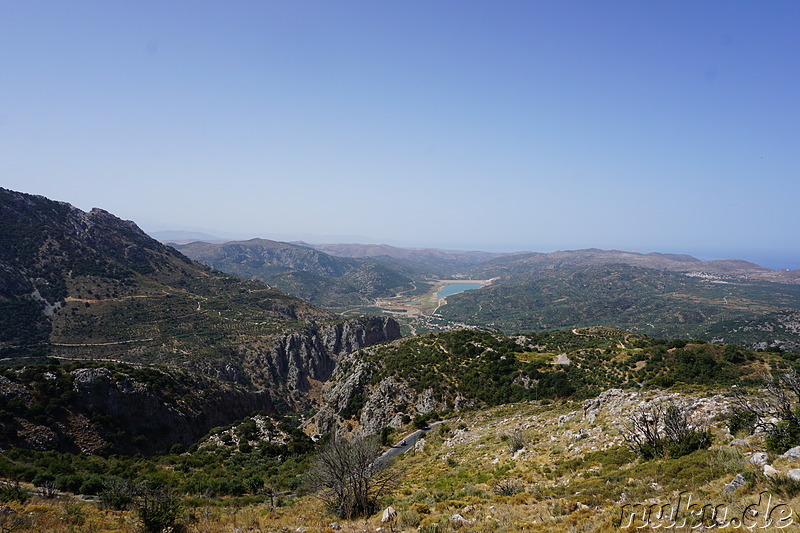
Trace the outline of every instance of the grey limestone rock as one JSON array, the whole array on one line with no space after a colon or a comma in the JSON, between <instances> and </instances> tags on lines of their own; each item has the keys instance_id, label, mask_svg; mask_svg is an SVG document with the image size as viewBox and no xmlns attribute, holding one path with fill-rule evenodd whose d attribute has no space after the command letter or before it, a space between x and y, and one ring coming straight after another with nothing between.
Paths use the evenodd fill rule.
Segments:
<instances>
[{"instance_id":1,"label":"grey limestone rock","mask_svg":"<svg viewBox=\"0 0 800 533\"><path fill-rule=\"evenodd\" d=\"M800 446L796 446L788 450L783 454L780 456L784 458L795 459L800 459Z\"/></svg>"},{"instance_id":2,"label":"grey limestone rock","mask_svg":"<svg viewBox=\"0 0 800 533\"><path fill-rule=\"evenodd\" d=\"M734 492L741 487L746 486L746 480L741 474L737 474L733 479L723 490L723 494L728 494Z\"/></svg>"}]
</instances>

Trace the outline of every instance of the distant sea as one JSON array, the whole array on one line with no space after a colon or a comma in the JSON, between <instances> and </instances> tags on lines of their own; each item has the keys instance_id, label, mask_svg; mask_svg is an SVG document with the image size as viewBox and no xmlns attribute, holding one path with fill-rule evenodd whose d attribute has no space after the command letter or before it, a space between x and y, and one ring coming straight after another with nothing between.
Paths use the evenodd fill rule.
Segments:
<instances>
[{"instance_id":1,"label":"distant sea","mask_svg":"<svg viewBox=\"0 0 800 533\"><path fill-rule=\"evenodd\" d=\"M748 260L765 267L776 270L784 269L795 270L800 269L800 258L796 255L761 255L757 254L750 258L745 258Z\"/></svg>"}]
</instances>

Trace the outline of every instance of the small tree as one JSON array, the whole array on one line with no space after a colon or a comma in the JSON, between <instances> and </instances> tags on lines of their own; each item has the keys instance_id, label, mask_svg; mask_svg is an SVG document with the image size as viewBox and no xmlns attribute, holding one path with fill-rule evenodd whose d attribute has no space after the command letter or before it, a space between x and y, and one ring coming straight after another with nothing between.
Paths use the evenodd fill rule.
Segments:
<instances>
[{"instance_id":1,"label":"small tree","mask_svg":"<svg viewBox=\"0 0 800 533\"><path fill-rule=\"evenodd\" d=\"M373 514L377 510L380 497L394 486L393 476L386 471L386 463L378 459L380 448L376 437L360 438L349 440L333 437L318 452L316 462L309 476L309 484L317 493L317 497L326 503L335 514L341 518L350 519Z\"/></svg>"},{"instance_id":2,"label":"small tree","mask_svg":"<svg viewBox=\"0 0 800 533\"><path fill-rule=\"evenodd\" d=\"M741 426L751 431L763 431L766 435L766 446L769 451L781 453L794 446L800 444L800 376L793 368L775 378L771 374L764 376L761 391L756 396L748 396L743 390L738 390L731 420L732 430Z\"/></svg>"},{"instance_id":3,"label":"small tree","mask_svg":"<svg viewBox=\"0 0 800 533\"><path fill-rule=\"evenodd\" d=\"M175 493L168 489L154 489L148 488L142 490L140 499L137 505L136 509L138 516L142 523L143 529L147 533L159 533L175 524L181 511L181 502Z\"/></svg>"},{"instance_id":4,"label":"small tree","mask_svg":"<svg viewBox=\"0 0 800 533\"><path fill-rule=\"evenodd\" d=\"M661 403L648 408L640 407L631 417L625 432L624 437L631 451L645 459L668 456L679 457L700 449L708 448L711 443L711 435L710 431L694 428L689 424L686 412L674 404L665 404Z\"/></svg>"}]
</instances>

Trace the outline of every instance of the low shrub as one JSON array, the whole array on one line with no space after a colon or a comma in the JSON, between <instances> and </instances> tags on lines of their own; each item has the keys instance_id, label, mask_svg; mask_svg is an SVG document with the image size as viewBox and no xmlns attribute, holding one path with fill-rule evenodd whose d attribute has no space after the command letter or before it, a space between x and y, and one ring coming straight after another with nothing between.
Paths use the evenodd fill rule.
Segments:
<instances>
[{"instance_id":1,"label":"low shrub","mask_svg":"<svg viewBox=\"0 0 800 533\"><path fill-rule=\"evenodd\" d=\"M171 491L164 489L147 489L142 492L142 495L136 509L138 517L142 524L143 530L147 533L158 533L167 528L172 527L176 523L182 507L180 499Z\"/></svg>"}]
</instances>

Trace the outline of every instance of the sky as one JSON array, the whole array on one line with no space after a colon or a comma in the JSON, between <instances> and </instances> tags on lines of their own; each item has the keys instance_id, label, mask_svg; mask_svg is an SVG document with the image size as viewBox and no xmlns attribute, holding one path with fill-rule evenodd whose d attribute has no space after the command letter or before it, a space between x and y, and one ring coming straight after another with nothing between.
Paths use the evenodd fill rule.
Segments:
<instances>
[{"instance_id":1,"label":"sky","mask_svg":"<svg viewBox=\"0 0 800 533\"><path fill-rule=\"evenodd\" d=\"M598 248L688 253L704 258L742 257L773 268L800 268L800 31L800 2L680 1L250 1L24 2L0 0L0 186L64 201L86 210L99 206L148 230L194 230L227 237L260 237L313 242L378 242L403 246L496 251Z\"/></svg>"}]
</instances>

